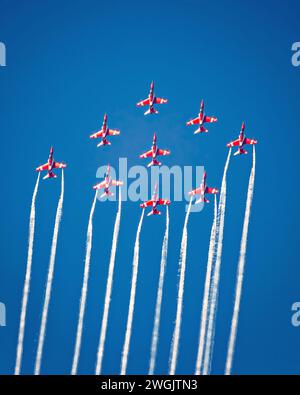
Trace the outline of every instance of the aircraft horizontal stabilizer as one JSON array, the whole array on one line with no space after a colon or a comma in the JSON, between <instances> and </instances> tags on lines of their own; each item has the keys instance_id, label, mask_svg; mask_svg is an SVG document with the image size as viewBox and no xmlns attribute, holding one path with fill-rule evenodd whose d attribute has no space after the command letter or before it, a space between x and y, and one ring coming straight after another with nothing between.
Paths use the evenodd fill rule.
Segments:
<instances>
[{"instance_id":1,"label":"aircraft horizontal stabilizer","mask_svg":"<svg viewBox=\"0 0 300 395\"><path fill-rule=\"evenodd\" d=\"M49 172L51 173L47 173L43 178L44 180L50 178L57 178L57 175L53 174L55 173Z\"/></svg>"}]
</instances>

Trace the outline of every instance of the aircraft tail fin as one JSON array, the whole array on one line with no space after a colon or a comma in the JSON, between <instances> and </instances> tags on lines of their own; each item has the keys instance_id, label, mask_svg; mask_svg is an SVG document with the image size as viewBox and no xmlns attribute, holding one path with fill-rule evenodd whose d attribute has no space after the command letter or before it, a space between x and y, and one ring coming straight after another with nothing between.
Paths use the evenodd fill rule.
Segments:
<instances>
[{"instance_id":1,"label":"aircraft tail fin","mask_svg":"<svg viewBox=\"0 0 300 395\"><path fill-rule=\"evenodd\" d=\"M52 172L48 172L43 178L44 180L50 178L57 178L57 175Z\"/></svg>"},{"instance_id":2,"label":"aircraft tail fin","mask_svg":"<svg viewBox=\"0 0 300 395\"><path fill-rule=\"evenodd\" d=\"M157 110L153 108L149 108L148 110L144 112L144 115L153 114L158 114L158 111Z\"/></svg>"},{"instance_id":3,"label":"aircraft tail fin","mask_svg":"<svg viewBox=\"0 0 300 395\"><path fill-rule=\"evenodd\" d=\"M107 196L107 197L110 196L114 196L114 193L109 191L108 192L104 192L100 197L101 198L103 198Z\"/></svg>"},{"instance_id":4,"label":"aircraft tail fin","mask_svg":"<svg viewBox=\"0 0 300 395\"><path fill-rule=\"evenodd\" d=\"M198 199L195 203L195 204L204 203L209 203L209 201L206 197L202 197Z\"/></svg>"},{"instance_id":5,"label":"aircraft tail fin","mask_svg":"<svg viewBox=\"0 0 300 395\"><path fill-rule=\"evenodd\" d=\"M194 133L194 134L203 133L203 132L207 133L208 131L206 128L201 125Z\"/></svg>"},{"instance_id":6,"label":"aircraft tail fin","mask_svg":"<svg viewBox=\"0 0 300 395\"><path fill-rule=\"evenodd\" d=\"M161 162L160 162L155 159L153 159L147 166L147 167L156 166L160 166L161 164Z\"/></svg>"},{"instance_id":7,"label":"aircraft tail fin","mask_svg":"<svg viewBox=\"0 0 300 395\"><path fill-rule=\"evenodd\" d=\"M248 153L245 149L241 148L237 150L234 154L234 156L242 154L248 154Z\"/></svg>"},{"instance_id":8,"label":"aircraft tail fin","mask_svg":"<svg viewBox=\"0 0 300 395\"><path fill-rule=\"evenodd\" d=\"M111 141L110 143L109 141L105 139L101 141L97 146L98 147L106 145L111 145Z\"/></svg>"},{"instance_id":9,"label":"aircraft tail fin","mask_svg":"<svg viewBox=\"0 0 300 395\"><path fill-rule=\"evenodd\" d=\"M161 212L156 209L155 210L151 210L147 215L147 216L156 215L161 215Z\"/></svg>"}]
</instances>

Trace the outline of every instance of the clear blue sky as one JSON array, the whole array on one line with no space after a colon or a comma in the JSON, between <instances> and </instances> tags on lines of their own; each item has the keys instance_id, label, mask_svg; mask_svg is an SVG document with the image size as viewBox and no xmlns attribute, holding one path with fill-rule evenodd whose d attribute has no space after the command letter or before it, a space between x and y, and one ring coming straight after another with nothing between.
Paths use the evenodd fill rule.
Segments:
<instances>
[{"instance_id":1,"label":"clear blue sky","mask_svg":"<svg viewBox=\"0 0 300 395\"><path fill-rule=\"evenodd\" d=\"M257 138L257 174L249 234L245 280L233 372L237 374L260 373L300 373L300 329L291 326L291 304L300 300L299 235L297 228L299 221L299 105L300 69L291 65L291 44L299 40L299 3L295 1L254 2L250 1L153 1L147 2L127 1L30 1L0 0L0 40L7 46L7 67L0 68L1 188L1 208L0 301L7 305L7 327L0 327L0 373L13 373L22 293L26 264L30 201L36 177L35 167L46 160L50 144L54 146L56 159L67 162L64 210L59 239L53 288L42 367L42 374L69 373L71 368L84 261L87 223L98 166L110 163L117 167L118 157L128 157L129 165L140 164L138 155L148 148L156 129L161 147L171 149L172 154L164 163L184 165L206 165L209 185L219 187L227 151L225 144L236 136L244 119L249 137ZM212 373L223 373L232 312L235 279L251 156L235 157L230 164L217 328ZM147 373L156 292L165 219L165 215L145 219L141 235L140 268L128 373ZM211 203L201 212L190 216L185 298L177 373L194 373L206 261L213 208ZM22 372L29 374L33 372L54 220L60 185L60 178L41 182L37 202L37 216L32 275ZM79 373L94 373L96 353L116 207L116 203L97 203L94 224L94 236L88 297ZM119 373L127 314L134 239L140 211L137 203L127 202L123 207L114 285L102 373ZM170 240L157 365L157 373L167 373L170 346L176 307L178 261L185 202L170 206ZM151 79L156 81L157 93L170 99L156 117L146 118L134 103L146 97ZM108 150L99 150L88 137L101 123L104 112L108 113L111 126L122 129L121 137L111 137L113 144ZM185 122L197 113L201 97L205 99L207 112L218 117L220 122L209 127L209 134L195 136Z\"/></svg>"}]
</instances>

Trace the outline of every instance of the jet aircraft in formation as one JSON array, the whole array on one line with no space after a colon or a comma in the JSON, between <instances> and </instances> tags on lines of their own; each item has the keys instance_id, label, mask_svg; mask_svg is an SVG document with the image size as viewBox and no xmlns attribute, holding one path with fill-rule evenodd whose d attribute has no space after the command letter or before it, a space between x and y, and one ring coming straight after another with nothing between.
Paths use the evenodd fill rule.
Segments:
<instances>
[{"instance_id":1,"label":"jet aircraft in formation","mask_svg":"<svg viewBox=\"0 0 300 395\"><path fill-rule=\"evenodd\" d=\"M238 139L235 140L227 144L227 147L232 147L236 146L239 148L238 149L234 154L234 156L241 154L247 154L248 152L243 148L245 144L246 145L253 145L257 144L257 140L252 139L248 138L245 137L245 132L244 134L245 128L245 124L243 121L240 133Z\"/></svg>"},{"instance_id":2,"label":"jet aircraft in formation","mask_svg":"<svg viewBox=\"0 0 300 395\"><path fill-rule=\"evenodd\" d=\"M147 98L137 103L138 107L148 106L149 108L145 111L144 115L159 113L153 105L157 105L167 103L168 99L156 97L154 93L154 82L152 81L150 87L150 91ZM107 139L108 136L115 136L120 134L120 130L107 128L107 114L105 113L101 129L90 135L90 139L101 139L100 143L96 146L98 147L112 144ZM204 99L200 104L200 111L197 117L187 122L186 125L199 125L198 129L193 134L208 132L204 125L207 123L212 123L217 122L217 118L212 116L206 116L204 109ZM140 155L140 158L151 158L151 162L146 166L160 166L161 164L156 157L161 156L165 156L170 154L170 150L161 149L157 147L157 136L154 132L152 146L150 150ZM243 146L257 144L257 140L252 139L245 137L245 125L243 121L238 139L234 140L227 144L227 147L239 147L233 155L248 154ZM123 185L123 182L119 180L113 180L110 175L110 165L108 165L104 180L92 188L96 190L105 189L101 197L114 195L110 190L110 187ZM209 202L205 194L218 194L218 189L206 186L206 171L204 171L202 182L198 188L189 192L189 196L200 195L199 199L194 203ZM53 172L54 169L65 168L66 164L54 161L53 156L53 147L51 147L49 157L47 163L36 168L36 171L47 171L47 173L43 178L45 179L58 177ZM144 208L149 207L153 208L147 215L157 215L162 214L158 211L157 206L162 205L169 205L171 201L158 198L157 186L156 184L152 199L141 204L140 207Z\"/></svg>"},{"instance_id":3,"label":"jet aircraft in formation","mask_svg":"<svg viewBox=\"0 0 300 395\"><path fill-rule=\"evenodd\" d=\"M42 178L44 179L53 178L57 178L57 175L53 173L53 170L56 169L65 168L66 166L66 164L54 161L53 156L54 150L52 146L50 147L50 151L47 163L44 164L36 168L36 171L40 172L41 171L47 171L47 174Z\"/></svg>"},{"instance_id":4,"label":"jet aircraft in formation","mask_svg":"<svg viewBox=\"0 0 300 395\"><path fill-rule=\"evenodd\" d=\"M147 158L151 157L152 159L152 161L147 165L148 167L153 166L160 166L161 164L162 163L157 160L157 156L162 156L169 155L171 151L167 150L159 149L157 146L157 142L156 144L157 138L156 133L154 133L152 146L150 150L140 155L140 158Z\"/></svg>"},{"instance_id":5,"label":"jet aircraft in formation","mask_svg":"<svg viewBox=\"0 0 300 395\"><path fill-rule=\"evenodd\" d=\"M195 204L202 203L202 202L209 203L209 201L205 196L205 194L216 194L219 192L218 189L209 187L206 186L206 171L204 171L202 181L199 187L199 188L196 189L189 192L189 195L192 196L196 195L200 195L200 197L195 203Z\"/></svg>"},{"instance_id":6,"label":"jet aircraft in formation","mask_svg":"<svg viewBox=\"0 0 300 395\"><path fill-rule=\"evenodd\" d=\"M197 117L191 120L186 123L187 126L192 125L198 125L199 123L199 128L193 133L195 134L205 132L207 133L208 131L204 126L205 123L210 123L217 122L217 118L215 117L205 115L204 108L204 100L202 100L200 104L200 111Z\"/></svg>"},{"instance_id":7,"label":"jet aircraft in formation","mask_svg":"<svg viewBox=\"0 0 300 395\"><path fill-rule=\"evenodd\" d=\"M100 196L101 198L107 196L113 196L113 194L110 190L110 187L113 186L122 186L123 184L123 182L118 180L113 180L110 175L110 165L108 165L104 180L98 184L94 186L93 187L94 190L98 190L104 188L104 193Z\"/></svg>"},{"instance_id":8,"label":"jet aircraft in formation","mask_svg":"<svg viewBox=\"0 0 300 395\"><path fill-rule=\"evenodd\" d=\"M106 145L111 145L111 143L107 140L107 136L115 136L120 134L120 131L116 129L109 129L107 125L107 114L105 114L104 117L102 126L100 130L90 135L90 138L93 139L101 138L101 142L96 146L98 147Z\"/></svg>"},{"instance_id":9,"label":"jet aircraft in formation","mask_svg":"<svg viewBox=\"0 0 300 395\"><path fill-rule=\"evenodd\" d=\"M171 203L170 200L165 200L158 197L157 189L157 185L156 183L154 190L154 192L151 199L141 204L140 205L141 208L152 207L152 209L147 215L147 216L156 215L161 215L161 213L157 208L158 205L168 205Z\"/></svg>"},{"instance_id":10,"label":"jet aircraft in formation","mask_svg":"<svg viewBox=\"0 0 300 395\"><path fill-rule=\"evenodd\" d=\"M150 87L150 91L148 96L149 97L137 103L137 105L138 107L143 106L149 106L149 109L143 114L145 115L152 114L156 114L159 112L154 108L154 104L163 104L168 102L168 100L164 98L160 98L155 96L154 93L154 83L152 80Z\"/></svg>"}]
</instances>

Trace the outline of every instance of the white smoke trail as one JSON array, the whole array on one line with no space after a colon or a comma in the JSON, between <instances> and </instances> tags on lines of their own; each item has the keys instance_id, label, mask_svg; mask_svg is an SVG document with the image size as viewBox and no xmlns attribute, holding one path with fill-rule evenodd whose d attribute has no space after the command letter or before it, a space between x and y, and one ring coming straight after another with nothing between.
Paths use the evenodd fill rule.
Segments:
<instances>
[{"instance_id":1,"label":"white smoke trail","mask_svg":"<svg viewBox=\"0 0 300 395\"><path fill-rule=\"evenodd\" d=\"M178 354L179 344L181 325L183 304L184 287L185 277L186 264L187 244L188 239L187 228L188 221L190 213L191 205L192 201L192 197L191 197L185 219L183 230L181 245L179 264L180 277L179 281L177 301L177 308L175 324L173 335L170 357L169 368L169 374L174 375L176 370L177 358Z\"/></svg>"},{"instance_id":2,"label":"white smoke trail","mask_svg":"<svg viewBox=\"0 0 300 395\"><path fill-rule=\"evenodd\" d=\"M78 364L80 352L82 336L84 315L85 314L85 310L87 294L88 282L90 265L90 261L92 245L93 223L93 217L95 209L96 202L97 196L97 190L95 194L90 213L87 232L86 251L83 282L81 293L80 308L78 320L76 339L72 368L71 373L72 375L76 375L77 373Z\"/></svg>"},{"instance_id":3,"label":"white smoke trail","mask_svg":"<svg viewBox=\"0 0 300 395\"><path fill-rule=\"evenodd\" d=\"M35 376L40 374L41 363L46 330L47 320L53 279L55 262L56 251L58 235L61 218L62 214L62 210L64 197L64 172L62 168L61 183L61 192L57 208L54 229L51 249L47 280L43 310L38 344L36 359L35 364Z\"/></svg>"},{"instance_id":4,"label":"white smoke trail","mask_svg":"<svg viewBox=\"0 0 300 395\"><path fill-rule=\"evenodd\" d=\"M144 216L144 209L143 209L140 220L138 225L135 243L134 249L133 268L131 284L130 300L128 314L126 330L125 339L123 347L122 359L121 364L121 375L125 375L126 373L130 343L132 328L133 315L134 311L135 299L137 281L139 260L139 242L141 229Z\"/></svg>"},{"instance_id":5,"label":"white smoke trail","mask_svg":"<svg viewBox=\"0 0 300 395\"><path fill-rule=\"evenodd\" d=\"M121 200L122 202L121 193L121 186L119 189L119 196L118 211L116 216L114 228L112 245L110 259L108 274L105 297L104 306L99 343L97 355L97 359L95 372L96 376L101 374L103 356L105 343L107 328L109 310L112 290L115 261L116 251L117 247L119 230L120 226L121 212Z\"/></svg>"},{"instance_id":6,"label":"white smoke trail","mask_svg":"<svg viewBox=\"0 0 300 395\"><path fill-rule=\"evenodd\" d=\"M157 295L155 312L154 325L152 336L151 353L150 358L149 375L153 375L154 373L156 357L159 332L160 323L161 307L163 292L164 279L165 275L165 271L167 260L168 245L169 233L169 213L168 206L166 206L166 228L164 237L163 241L161 259L160 271L158 288Z\"/></svg>"},{"instance_id":7,"label":"white smoke trail","mask_svg":"<svg viewBox=\"0 0 300 395\"><path fill-rule=\"evenodd\" d=\"M37 179L34 190L32 198L30 215L29 230L29 234L28 251L26 271L23 293L20 321L18 337L17 350L15 370L15 375L19 375L20 373L23 348L24 337L26 316L27 306L30 287L31 272L33 251L34 236L35 224L35 203L39 184L40 176L39 172Z\"/></svg>"},{"instance_id":8,"label":"white smoke trail","mask_svg":"<svg viewBox=\"0 0 300 395\"><path fill-rule=\"evenodd\" d=\"M253 162L249 180L248 190L244 220L241 243L240 252L236 282L236 286L234 307L229 341L228 348L226 363L225 374L230 376L231 372L234 350L235 346L238 323L239 313L242 291L244 273L246 253L247 243L247 239L249 224L251 208L253 196L255 177L256 156L255 151L255 146L253 146Z\"/></svg>"},{"instance_id":9,"label":"white smoke trail","mask_svg":"<svg viewBox=\"0 0 300 395\"><path fill-rule=\"evenodd\" d=\"M203 367L203 374L205 375L209 374L213 345L215 327L218 293L219 288L220 272L222 253L223 242L224 224L225 219L226 197L226 182L227 173L231 155L231 149L230 147L225 165L223 174L220 197L217 220L217 248L216 259L213 273L210 293L208 325L206 338L204 362Z\"/></svg>"},{"instance_id":10,"label":"white smoke trail","mask_svg":"<svg viewBox=\"0 0 300 395\"><path fill-rule=\"evenodd\" d=\"M217 199L215 194L214 201L214 217L211 232L209 247L207 266L205 283L203 300L201 318L199 340L198 352L197 356L195 374L199 376L202 368L204 348L206 332L208 321L209 292L210 291L212 271L213 267L213 262L215 253L216 245L216 237L217 215Z\"/></svg>"}]
</instances>

